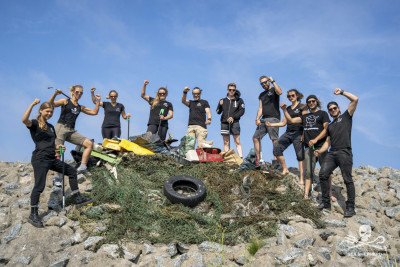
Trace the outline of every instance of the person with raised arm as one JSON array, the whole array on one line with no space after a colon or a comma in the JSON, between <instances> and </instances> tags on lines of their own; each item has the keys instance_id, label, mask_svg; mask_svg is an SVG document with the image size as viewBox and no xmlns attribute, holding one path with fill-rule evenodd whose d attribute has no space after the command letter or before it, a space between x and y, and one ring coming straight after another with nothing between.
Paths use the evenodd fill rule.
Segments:
<instances>
[{"instance_id":1,"label":"person with raised arm","mask_svg":"<svg viewBox=\"0 0 400 267\"><path fill-rule=\"evenodd\" d=\"M173 119L173 105L169 102L165 100L168 94L168 90L164 87L160 87L157 91L155 98L146 95L146 88L150 81L145 80L142 89L141 93L141 97L149 103L150 107L150 112L149 116L147 132L154 134L158 133L159 137L163 142L166 138L166 136L168 129L168 120Z\"/></svg>"},{"instance_id":2,"label":"person with raised arm","mask_svg":"<svg viewBox=\"0 0 400 267\"><path fill-rule=\"evenodd\" d=\"M190 87L185 87L183 91L182 99L182 103L189 108L189 114L188 129L186 135L195 136L197 141L197 146L200 148L207 147L211 147L214 141L206 141L207 135L208 135L207 126L211 124L211 113L209 104L207 100L201 99L201 95L202 91L199 87L194 87L192 91L193 100L187 100L187 94L190 90Z\"/></svg>"},{"instance_id":3,"label":"person with raised arm","mask_svg":"<svg viewBox=\"0 0 400 267\"><path fill-rule=\"evenodd\" d=\"M287 126L286 132L274 143L273 150L273 154L277 159L282 167L282 174L284 175L289 173L285 160L283 153L291 143L293 145L298 163L300 176L300 184L304 184L303 159L304 161L304 147L301 139L303 132L303 126L301 122L297 122L287 121L285 116L282 121L278 123L271 123L267 121L265 123L267 127L282 127ZM287 96L288 100L291 101L291 105L287 108L285 103L281 103L281 108L285 111L289 113L292 118L299 118L303 114L307 113L305 105L300 103L301 99L303 98L303 94L296 89L292 89L288 91Z\"/></svg>"},{"instance_id":4,"label":"person with raised arm","mask_svg":"<svg viewBox=\"0 0 400 267\"><path fill-rule=\"evenodd\" d=\"M49 100L55 107L61 106L61 111L59 119L55 127L57 137L55 141L56 145L63 145L65 141L69 142L73 144L85 147L85 150L83 151L81 163L77 170L78 174L83 173L87 173L87 163L92 150L93 142L84 136L78 133L75 129L76 120L80 113L82 112L88 115L97 115L99 110L100 100L100 95L96 94L96 104L94 109L79 105L78 102L82 96L83 92L83 87L80 85L74 85L69 88L71 98L65 98L54 101L56 96L63 93L61 90L56 90ZM53 180L53 184L57 186L61 186L59 174L56 173Z\"/></svg>"},{"instance_id":5,"label":"person with raised arm","mask_svg":"<svg viewBox=\"0 0 400 267\"><path fill-rule=\"evenodd\" d=\"M104 118L102 126L102 135L103 139L105 138L110 139L114 137L121 138L121 130L120 115L125 119L130 119L131 115L130 113L126 114L124 105L120 103L117 103L118 94L116 90L111 90L107 98L111 100L111 102L105 101L100 101L100 105L104 110ZM91 97L94 104L96 104L96 100L94 92L95 92L96 88L92 87L91 90Z\"/></svg>"},{"instance_id":6,"label":"person with raised arm","mask_svg":"<svg viewBox=\"0 0 400 267\"><path fill-rule=\"evenodd\" d=\"M346 208L344 212L344 217L351 217L356 214L355 211L355 189L352 177L353 156L352 152L351 141L352 119L358 103L358 97L350 93L338 88L334 90L334 95L342 95L350 100L347 110L342 114L338 104L334 101L332 101L327 104L328 111L333 120L328 126L326 140L320 149L314 151L314 155L318 157L319 156L330 148L330 149L325 158L323 166L320 171L319 176L321 185L322 197L322 202L318 207L320 210L325 209L331 209L331 204L329 194L329 184L328 179L336 167L339 167L347 190L347 195Z\"/></svg>"},{"instance_id":7,"label":"person with raised arm","mask_svg":"<svg viewBox=\"0 0 400 267\"><path fill-rule=\"evenodd\" d=\"M32 140L35 144L35 149L32 154L31 162L34 170L34 186L31 195L31 212L27 221L37 228L42 228L43 224L38 214L40 194L44 191L46 183L46 176L48 171L51 170L59 172L63 172L63 164L64 166L64 172L69 178L70 187L73 195L72 202L76 204L88 204L92 202L92 199L82 196L79 191L77 179L77 170L68 164L64 164L58 159L56 157L55 149L59 150L60 146L65 152L65 146L61 145L55 145L56 133L54 126L47 122L53 115L54 108L51 102L44 102L39 109L39 114L36 119L29 119L31 113L34 106L40 103L40 99L36 99L29 105L22 118L22 122L26 125L30 132Z\"/></svg>"}]
</instances>

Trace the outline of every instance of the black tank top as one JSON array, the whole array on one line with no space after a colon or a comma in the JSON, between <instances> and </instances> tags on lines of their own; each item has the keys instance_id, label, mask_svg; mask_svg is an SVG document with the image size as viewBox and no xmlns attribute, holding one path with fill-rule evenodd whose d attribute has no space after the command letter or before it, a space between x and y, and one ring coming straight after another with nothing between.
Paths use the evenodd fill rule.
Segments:
<instances>
[{"instance_id":1,"label":"black tank top","mask_svg":"<svg viewBox=\"0 0 400 267\"><path fill-rule=\"evenodd\" d=\"M76 120L81 111L81 107L79 104L76 106L72 103L70 99L68 99L68 101L66 105L62 106L61 111L60 117L58 121L58 123L60 123L74 129Z\"/></svg>"}]
</instances>

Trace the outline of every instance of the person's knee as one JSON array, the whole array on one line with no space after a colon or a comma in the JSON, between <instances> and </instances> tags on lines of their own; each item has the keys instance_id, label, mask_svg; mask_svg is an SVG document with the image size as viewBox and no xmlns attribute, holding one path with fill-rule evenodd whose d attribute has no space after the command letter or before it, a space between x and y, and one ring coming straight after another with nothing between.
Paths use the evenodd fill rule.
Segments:
<instances>
[{"instance_id":1,"label":"person's knee","mask_svg":"<svg viewBox=\"0 0 400 267\"><path fill-rule=\"evenodd\" d=\"M86 148L90 148L91 149L93 145L93 142L91 140L87 139L84 139L86 140L82 143L82 147L83 146Z\"/></svg>"}]
</instances>

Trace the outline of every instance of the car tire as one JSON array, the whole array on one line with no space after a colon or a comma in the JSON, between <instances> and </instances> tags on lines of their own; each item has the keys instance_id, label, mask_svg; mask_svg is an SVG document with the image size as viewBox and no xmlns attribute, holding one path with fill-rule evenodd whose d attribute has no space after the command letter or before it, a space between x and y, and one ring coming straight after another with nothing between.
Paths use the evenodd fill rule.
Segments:
<instances>
[{"instance_id":1,"label":"car tire","mask_svg":"<svg viewBox=\"0 0 400 267\"><path fill-rule=\"evenodd\" d=\"M190 207L194 207L206 198L206 187L202 181L194 177L186 175L179 175L171 177L165 182L164 187L164 194L168 200L169 200L174 204L180 203L186 206Z\"/></svg>"}]
</instances>

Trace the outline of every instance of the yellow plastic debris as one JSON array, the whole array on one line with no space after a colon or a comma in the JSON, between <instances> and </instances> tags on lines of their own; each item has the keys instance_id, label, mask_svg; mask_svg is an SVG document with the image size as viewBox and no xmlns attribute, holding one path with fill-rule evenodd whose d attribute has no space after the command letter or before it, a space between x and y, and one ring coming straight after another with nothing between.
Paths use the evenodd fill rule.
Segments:
<instances>
[{"instance_id":1,"label":"yellow plastic debris","mask_svg":"<svg viewBox=\"0 0 400 267\"><path fill-rule=\"evenodd\" d=\"M151 151L136 144L125 139L122 139L120 143L119 144L120 147L125 149L125 150L133 152L138 155L150 155L155 153Z\"/></svg>"},{"instance_id":2,"label":"yellow plastic debris","mask_svg":"<svg viewBox=\"0 0 400 267\"><path fill-rule=\"evenodd\" d=\"M103 142L102 146L106 148L112 149L118 151L122 150L121 149L121 148L119 144L120 143L119 141L105 138L103 141Z\"/></svg>"}]
</instances>

